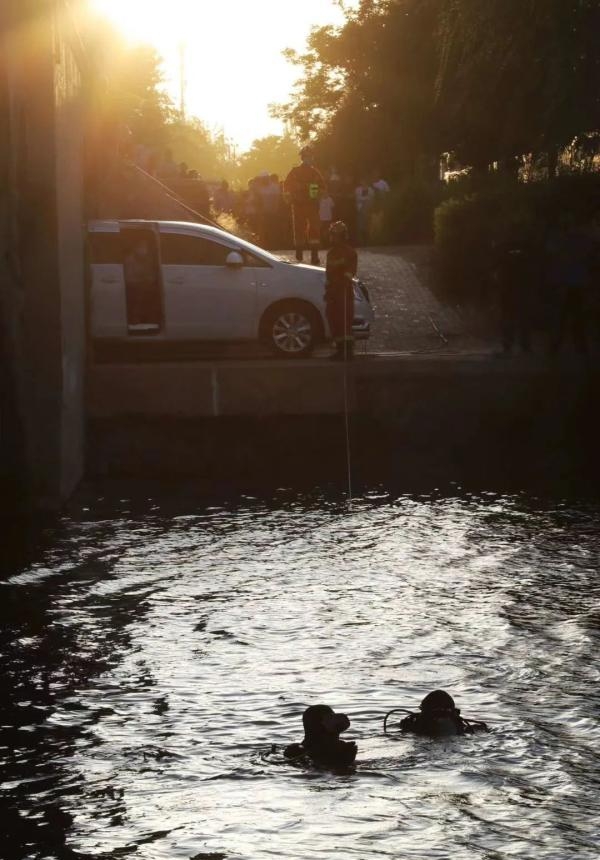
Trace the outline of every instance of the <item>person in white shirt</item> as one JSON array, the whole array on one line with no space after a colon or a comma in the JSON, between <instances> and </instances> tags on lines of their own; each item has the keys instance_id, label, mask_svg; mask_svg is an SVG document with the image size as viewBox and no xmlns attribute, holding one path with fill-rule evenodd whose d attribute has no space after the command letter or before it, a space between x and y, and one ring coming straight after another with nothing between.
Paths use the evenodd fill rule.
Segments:
<instances>
[{"instance_id":1,"label":"person in white shirt","mask_svg":"<svg viewBox=\"0 0 600 860\"><path fill-rule=\"evenodd\" d=\"M321 244L322 248L328 248L330 245L329 236L329 232L333 219L334 204L335 205L333 197L328 192L320 199L319 210L321 230Z\"/></svg>"},{"instance_id":2,"label":"person in white shirt","mask_svg":"<svg viewBox=\"0 0 600 860\"><path fill-rule=\"evenodd\" d=\"M367 185L365 181L361 180L355 191L355 197L357 213L357 221L358 243L362 245L366 244L368 239L370 211L375 197L375 192L372 186Z\"/></svg>"},{"instance_id":3,"label":"person in white shirt","mask_svg":"<svg viewBox=\"0 0 600 860\"><path fill-rule=\"evenodd\" d=\"M390 192L390 187L387 181L381 177L372 182L372 187L379 195L384 195Z\"/></svg>"}]
</instances>

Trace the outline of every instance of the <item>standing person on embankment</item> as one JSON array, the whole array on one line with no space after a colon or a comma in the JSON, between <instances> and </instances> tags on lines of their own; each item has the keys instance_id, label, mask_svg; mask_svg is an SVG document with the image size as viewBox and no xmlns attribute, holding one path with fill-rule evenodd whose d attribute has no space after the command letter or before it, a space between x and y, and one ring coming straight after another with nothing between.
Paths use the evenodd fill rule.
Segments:
<instances>
[{"instance_id":1,"label":"standing person on embankment","mask_svg":"<svg viewBox=\"0 0 600 860\"><path fill-rule=\"evenodd\" d=\"M326 274L326 288L325 297L327 318L336 350L331 357L334 360L353 360L353 343L352 326L354 318L354 290L353 279L356 274L358 260L356 250L349 244L347 227L343 222L339 221L332 224L330 231L331 248L327 255Z\"/></svg>"},{"instance_id":2,"label":"standing person on embankment","mask_svg":"<svg viewBox=\"0 0 600 860\"><path fill-rule=\"evenodd\" d=\"M314 165L314 153L312 147L306 145L300 152L302 163L291 170L284 183L284 191L290 195L292 207L294 242L296 253L296 259L302 263L304 247L308 244L311 252L311 265L319 265L320 227L319 201L325 190L326 184L321 174Z\"/></svg>"}]
</instances>

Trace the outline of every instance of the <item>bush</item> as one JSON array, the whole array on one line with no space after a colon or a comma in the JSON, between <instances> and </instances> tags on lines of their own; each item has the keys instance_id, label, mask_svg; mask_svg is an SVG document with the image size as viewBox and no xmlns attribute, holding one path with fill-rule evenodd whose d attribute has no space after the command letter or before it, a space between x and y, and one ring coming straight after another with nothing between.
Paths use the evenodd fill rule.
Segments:
<instances>
[{"instance_id":1,"label":"bush","mask_svg":"<svg viewBox=\"0 0 600 860\"><path fill-rule=\"evenodd\" d=\"M411 179L393 189L374 203L370 221L370 243L376 245L431 242L433 235L433 217L435 208L442 198L444 190L440 184L433 184Z\"/></svg>"},{"instance_id":2,"label":"bush","mask_svg":"<svg viewBox=\"0 0 600 860\"><path fill-rule=\"evenodd\" d=\"M549 227L567 218L579 223L591 222L600 212L600 174L574 175L562 176L550 181L524 184L497 174L483 180L480 191L465 193L460 187L448 189L456 194L439 205L434 214L434 232L440 288L449 301L480 305L490 282L494 244L505 236L515 225L543 251L544 238Z\"/></svg>"},{"instance_id":3,"label":"bush","mask_svg":"<svg viewBox=\"0 0 600 860\"><path fill-rule=\"evenodd\" d=\"M490 252L500 219L497 200L490 196L479 194L472 194L459 198L451 198L440 205L435 211L434 220L436 255L440 276L439 281L446 299L456 302L475 302L481 299L488 277Z\"/></svg>"}]
</instances>

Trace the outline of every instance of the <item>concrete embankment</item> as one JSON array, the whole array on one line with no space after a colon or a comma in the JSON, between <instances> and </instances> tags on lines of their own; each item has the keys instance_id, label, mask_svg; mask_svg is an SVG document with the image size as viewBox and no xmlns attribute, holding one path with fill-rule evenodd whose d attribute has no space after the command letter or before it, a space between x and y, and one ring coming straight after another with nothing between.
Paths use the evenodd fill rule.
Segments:
<instances>
[{"instance_id":1,"label":"concrete embankment","mask_svg":"<svg viewBox=\"0 0 600 860\"><path fill-rule=\"evenodd\" d=\"M321 360L297 362L249 361L97 365L92 368L89 383L88 473L92 477L132 477L197 480L235 486L344 483L346 471L345 401L348 405L353 474L356 483L390 482L405 490L453 483L494 488L595 486L600 473L597 408L600 374L578 367L533 362L496 360L479 356L428 356L362 357L348 369L344 394L344 366Z\"/></svg>"}]
</instances>

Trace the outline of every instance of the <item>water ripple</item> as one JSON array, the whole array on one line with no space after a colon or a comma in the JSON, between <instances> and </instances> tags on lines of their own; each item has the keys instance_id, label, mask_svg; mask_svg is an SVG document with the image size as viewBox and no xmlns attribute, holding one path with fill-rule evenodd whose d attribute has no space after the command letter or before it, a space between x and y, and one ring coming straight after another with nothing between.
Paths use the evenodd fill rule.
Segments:
<instances>
[{"instance_id":1,"label":"water ripple","mask_svg":"<svg viewBox=\"0 0 600 860\"><path fill-rule=\"evenodd\" d=\"M3 664L0 712L0 814L15 857L222 858L407 858L595 860L600 803L597 645L600 628L597 509L565 503L550 506L519 496L482 495L399 497L375 488L347 512L336 499L280 493L272 504L253 498L199 508L190 503L121 500L116 518L106 514L107 501L63 522L22 565L9 569L0 584L0 654ZM349 712L360 755L355 771L337 775L285 762L282 745L301 738L301 710L319 700ZM433 686L450 688L466 715L489 720L491 734L442 742L382 735L382 715L393 706L413 707Z\"/></svg>"}]
</instances>

